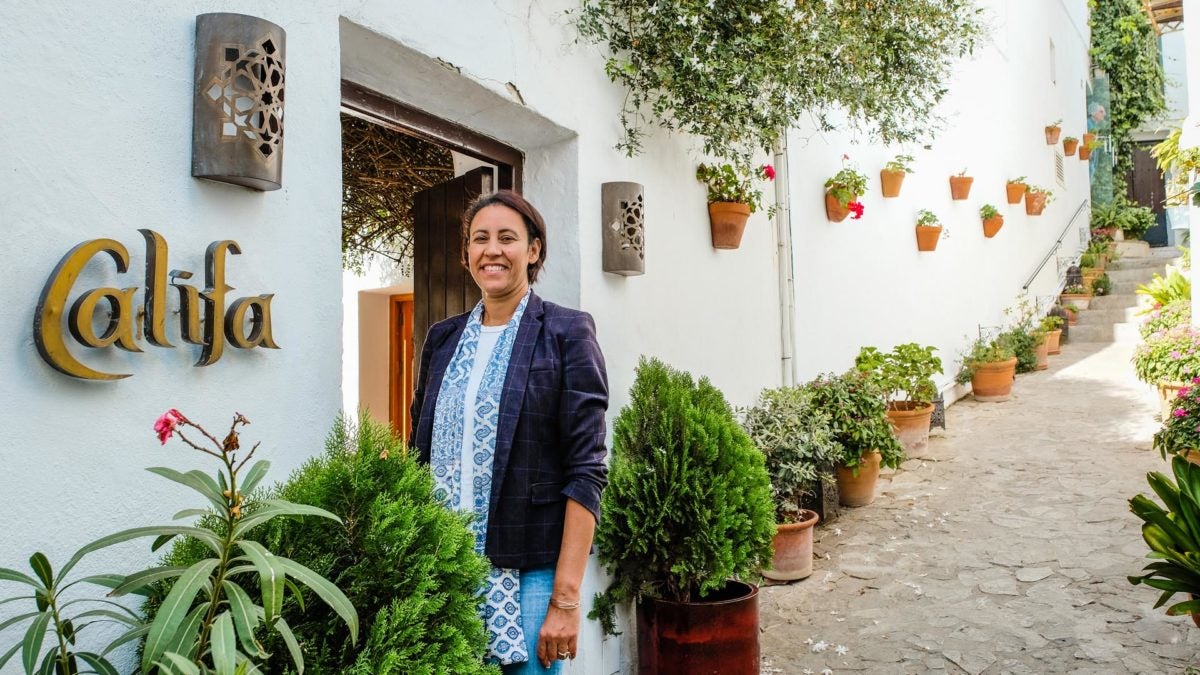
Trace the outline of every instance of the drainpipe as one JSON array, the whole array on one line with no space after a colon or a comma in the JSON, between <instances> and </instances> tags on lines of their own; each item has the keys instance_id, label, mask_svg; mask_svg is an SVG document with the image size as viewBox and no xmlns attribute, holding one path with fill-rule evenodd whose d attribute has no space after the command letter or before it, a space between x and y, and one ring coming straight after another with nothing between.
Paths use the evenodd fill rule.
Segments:
<instances>
[{"instance_id":1,"label":"drainpipe","mask_svg":"<svg viewBox=\"0 0 1200 675\"><path fill-rule=\"evenodd\" d=\"M793 265L793 254L791 232L787 144L787 129L780 133L774 145L774 151L776 215L775 220L777 231L778 253L778 275L780 310L781 365L783 387L796 385L797 376L794 356L795 334L795 311Z\"/></svg>"}]
</instances>

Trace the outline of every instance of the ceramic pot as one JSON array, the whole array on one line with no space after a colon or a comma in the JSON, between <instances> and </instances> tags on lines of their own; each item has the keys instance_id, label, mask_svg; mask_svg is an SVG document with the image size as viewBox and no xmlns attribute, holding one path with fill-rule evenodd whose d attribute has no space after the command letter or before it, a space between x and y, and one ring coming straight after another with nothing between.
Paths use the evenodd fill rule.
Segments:
<instances>
[{"instance_id":1,"label":"ceramic pot","mask_svg":"<svg viewBox=\"0 0 1200 675\"><path fill-rule=\"evenodd\" d=\"M840 465L836 468L837 481L839 493L839 502L842 506L851 507L859 507L871 504L876 499L875 488L881 468L881 453L874 451L864 454L859 464L853 468Z\"/></svg>"},{"instance_id":2,"label":"ceramic pot","mask_svg":"<svg viewBox=\"0 0 1200 675\"><path fill-rule=\"evenodd\" d=\"M842 206L834 196L830 192L826 192L825 197L826 210L828 219L833 222L841 222L846 219L850 212L848 206ZM850 199L850 201L855 201L857 197Z\"/></svg>"},{"instance_id":3,"label":"ceramic pot","mask_svg":"<svg viewBox=\"0 0 1200 675\"><path fill-rule=\"evenodd\" d=\"M1025 208L1027 215L1036 216L1041 215L1045 207L1047 196L1045 193L1034 193L1026 192L1025 197Z\"/></svg>"},{"instance_id":4,"label":"ceramic pot","mask_svg":"<svg viewBox=\"0 0 1200 675\"><path fill-rule=\"evenodd\" d=\"M713 202L708 205L712 242L713 249L739 249L741 239L750 214L749 204L733 202Z\"/></svg>"},{"instance_id":5,"label":"ceramic pot","mask_svg":"<svg viewBox=\"0 0 1200 675\"><path fill-rule=\"evenodd\" d=\"M935 251L943 230L942 226L916 226L916 234L918 250L924 252L930 252Z\"/></svg>"},{"instance_id":6,"label":"ceramic pot","mask_svg":"<svg viewBox=\"0 0 1200 675\"><path fill-rule=\"evenodd\" d=\"M1015 357L1005 361L980 364L975 367L971 382L974 397L977 401L986 402L996 402L1008 400L1011 394L1017 362Z\"/></svg>"},{"instance_id":7,"label":"ceramic pot","mask_svg":"<svg viewBox=\"0 0 1200 675\"><path fill-rule=\"evenodd\" d=\"M1048 355L1056 355L1061 354L1061 341L1062 328L1048 332L1046 336L1046 343L1048 347Z\"/></svg>"},{"instance_id":8,"label":"ceramic pot","mask_svg":"<svg viewBox=\"0 0 1200 675\"><path fill-rule=\"evenodd\" d=\"M771 569L761 570L762 576L773 581L792 581L806 578L813 573L813 529L819 520L818 513L806 509L801 512L801 521L796 523L779 523L774 538L774 553Z\"/></svg>"},{"instance_id":9,"label":"ceramic pot","mask_svg":"<svg viewBox=\"0 0 1200 675\"><path fill-rule=\"evenodd\" d=\"M959 176L951 176L949 180L953 200L964 200L968 198L973 181L973 177Z\"/></svg>"},{"instance_id":10,"label":"ceramic pot","mask_svg":"<svg viewBox=\"0 0 1200 675\"><path fill-rule=\"evenodd\" d=\"M880 172L881 180L882 196L886 198L891 198L898 197L906 172L902 171L892 171L885 169Z\"/></svg>"},{"instance_id":11,"label":"ceramic pot","mask_svg":"<svg viewBox=\"0 0 1200 675\"><path fill-rule=\"evenodd\" d=\"M1064 154L1067 156L1073 156L1080 142L1076 139L1063 139Z\"/></svg>"},{"instance_id":12,"label":"ceramic pot","mask_svg":"<svg viewBox=\"0 0 1200 675\"><path fill-rule=\"evenodd\" d=\"M1004 220L1002 215L997 215L983 220L983 230L986 238L991 238L995 236L1004 224Z\"/></svg>"},{"instance_id":13,"label":"ceramic pot","mask_svg":"<svg viewBox=\"0 0 1200 675\"><path fill-rule=\"evenodd\" d=\"M637 604L638 675L760 675L759 641L758 586L730 579L724 588L712 593L702 601L683 603L646 598Z\"/></svg>"},{"instance_id":14,"label":"ceramic pot","mask_svg":"<svg viewBox=\"0 0 1200 675\"><path fill-rule=\"evenodd\" d=\"M930 421L935 407L931 404L917 408L909 401L888 403L887 416L895 431L897 437L909 457L916 457L927 447L930 427Z\"/></svg>"},{"instance_id":15,"label":"ceramic pot","mask_svg":"<svg viewBox=\"0 0 1200 675\"><path fill-rule=\"evenodd\" d=\"M1008 204L1015 204L1020 203L1026 191L1027 187L1024 183L1014 183L1010 182L1006 184L1006 195Z\"/></svg>"},{"instance_id":16,"label":"ceramic pot","mask_svg":"<svg viewBox=\"0 0 1200 675\"><path fill-rule=\"evenodd\" d=\"M1058 143L1061 132L1061 127L1056 125L1045 127L1045 137L1047 145L1054 145Z\"/></svg>"}]
</instances>

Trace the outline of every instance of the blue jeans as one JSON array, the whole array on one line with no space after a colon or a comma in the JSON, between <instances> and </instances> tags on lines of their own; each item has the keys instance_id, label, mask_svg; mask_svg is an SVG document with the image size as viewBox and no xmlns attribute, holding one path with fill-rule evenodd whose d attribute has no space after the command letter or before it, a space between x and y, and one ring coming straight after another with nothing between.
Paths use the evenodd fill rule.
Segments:
<instances>
[{"instance_id":1,"label":"blue jeans","mask_svg":"<svg viewBox=\"0 0 1200 675\"><path fill-rule=\"evenodd\" d=\"M537 658L538 637L547 612L549 601L552 593L555 570L553 566L544 566L520 571L520 589L521 623L525 637L530 660L524 663L501 667L504 675L558 675L562 669L562 661L554 661L549 669L543 668Z\"/></svg>"}]
</instances>

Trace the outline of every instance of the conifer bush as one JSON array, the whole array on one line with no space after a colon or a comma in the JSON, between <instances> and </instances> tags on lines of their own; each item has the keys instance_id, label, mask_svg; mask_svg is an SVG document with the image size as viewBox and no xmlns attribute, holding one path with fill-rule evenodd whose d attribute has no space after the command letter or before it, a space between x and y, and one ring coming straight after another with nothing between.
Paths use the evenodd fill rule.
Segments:
<instances>
[{"instance_id":1,"label":"conifer bush","mask_svg":"<svg viewBox=\"0 0 1200 675\"><path fill-rule=\"evenodd\" d=\"M688 373L677 371L658 360L642 358L628 402L615 421L610 481L602 500L602 517L596 535L599 557L614 579L608 590L597 596L592 618L599 618L607 632L614 633L614 608L619 603L647 596L681 602L697 601L722 588L728 579L749 576L771 562L775 518L770 485L763 456L736 420L727 399L705 377L696 382Z\"/></svg>"},{"instance_id":2,"label":"conifer bush","mask_svg":"<svg viewBox=\"0 0 1200 675\"><path fill-rule=\"evenodd\" d=\"M304 651L306 673L437 675L445 672L466 675L499 674L499 668L482 663L487 637L478 612L488 562L474 552L474 538L467 526L469 517L446 509L433 498L433 477L392 433L390 428L363 415L356 423L339 416L327 440L325 453L308 461L281 485L258 497L282 498L323 508L341 516L344 524L277 520L254 532L267 547L309 567L342 588L358 610L365 638L352 646L344 625L327 606L304 595L303 607L289 593L282 612ZM197 551L191 542L183 541L169 554L167 564L182 564ZM286 650L286 646L261 635L266 651ZM290 672L270 663L264 673Z\"/></svg>"}]
</instances>

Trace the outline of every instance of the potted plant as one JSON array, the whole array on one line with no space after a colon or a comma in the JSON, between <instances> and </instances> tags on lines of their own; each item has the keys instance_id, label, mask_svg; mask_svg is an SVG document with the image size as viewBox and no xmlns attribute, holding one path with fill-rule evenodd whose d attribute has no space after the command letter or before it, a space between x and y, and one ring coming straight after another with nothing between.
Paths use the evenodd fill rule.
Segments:
<instances>
[{"instance_id":1,"label":"potted plant","mask_svg":"<svg viewBox=\"0 0 1200 675\"><path fill-rule=\"evenodd\" d=\"M1180 389L1200 375L1200 330L1188 325L1181 325L1149 335L1135 350L1132 361L1136 375L1141 380L1156 387L1159 395L1161 416L1164 421L1169 417L1173 400Z\"/></svg>"},{"instance_id":2,"label":"potted plant","mask_svg":"<svg viewBox=\"0 0 1200 675\"><path fill-rule=\"evenodd\" d=\"M1057 355L1061 353L1061 342L1062 328L1064 321L1062 317L1053 314L1049 314L1040 321L1040 328L1046 334L1047 353L1050 355Z\"/></svg>"},{"instance_id":3,"label":"potted plant","mask_svg":"<svg viewBox=\"0 0 1200 675\"><path fill-rule=\"evenodd\" d=\"M1054 145L1058 143L1061 132L1061 119L1059 119L1045 127L1045 137L1047 145Z\"/></svg>"},{"instance_id":4,"label":"potted plant","mask_svg":"<svg viewBox=\"0 0 1200 675\"><path fill-rule=\"evenodd\" d=\"M1179 389L1175 398L1171 400L1170 413L1163 418L1163 427L1153 436L1153 447L1160 451L1164 459L1169 455L1177 455L1193 463L1200 463L1200 378L1193 378L1190 384ZM1200 499L1200 493L1193 496Z\"/></svg>"},{"instance_id":5,"label":"potted plant","mask_svg":"<svg viewBox=\"0 0 1200 675\"><path fill-rule=\"evenodd\" d=\"M1181 325L1187 325L1191 323L1191 299L1180 299L1152 309L1148 312L1139 329L1142 338L1145 339L1154 334Z\"/></svg>"},{"instance_id":6,"label":"potted plant","mask_svg":"<svg viewBox=\"0 0 1200 675\"><path fill-rule=\"evenodd\" d=\"M1080 284L1070 284L1065 287L1060 295L1060 298L1063 304L1070 304L1074 306L1077 311L1088 309L1092 295L1090 289Z\"/></svg>"},{"instance_id":7,"label":"potted plant","mask_svg":"<svg viewBox=\"0 0 1200 675\"><path fill-rule=\"evenodd\" d=\"M1098 267L1099 263L1099 257L1094 253L1086 252L1080 255L1079 266L1081 276L1085 285L1090 286L1093 281L1101 276L1104 272Z\"/></svg>"},{"instance_id":8,"label":"potted plant","mask_svg":"<svg viewBox=\"0 0 1200 675\"><path fill-rule=\"evenodd\" d=\"M1078 156L1080 160L1086 161L1090 159L1090 156L1093 151L1101 146L1100 142L1096 140L1093 134L1084 134L1083 139L1078 151Z\"/></svg>"},{"instance_id":9,"label":"potted plant","mask_svg":"<svg viewBox=\"0 0 1200 675\"><path fill-rule=\"evenodd\" d=\"M930 252L935 251L939 240L942 236L944 228L939 223L937 216L929 210L921 210L918 215L918 219L915 226L918 250L924 252Z\"/></svg>"},{"instance_id":10,"label":"potted plant","mask_svg":"<svg viewBox=\"0 0 1200 675\"><path fill-rule=\"evenodd\" d=\"M1144 523L1141 529L1143 538L1150 549L1146 557L1152 560L1143 570L1144 575L1127 577L1132 585L1144 584L1161 592L1154 608L1162 607L1177 593L1184 593L1186 600L1170 605L1165 612L1172 616L1190 615L1195 625L1200 626L1200 553L1200 485L1200 467L1176 455L1170 462L1175 481L1158 472L1152 472L1147 475L1148 483L1162 501L1165 508L1140 494L1129 500L1130 510Z\"/></svg>"},{"instance_id":11,"label":"potted plant","mask_svg":"<svg viewBox=\"0 0 1200 675\"><path fill-rule=\"evenodd\" d=\"M955 379L960 384L971 384L973 396L976 400L984 402L996 402L1008 400L1014 382L1017 359L1012 349L1003 340L999 339L989 341L979 337L961 359L961 367Z\"/></svg>"},{"instance_id":12,"label":"potted plant","mask_svg":"<svg viewBox=\"0 0 1200 675\"><path fill-rule=\"evenodd\" d=\"M754 179L773 180L775 176L774 168L768 164L759 167L752 172L727 163L719 165L699 164L696 173L697 180L706 184L712 244L716 249L738 249L749 215L761 207L762 192L754 186Z\"/></svg>"},{"instance_id":13,"label":"potted plant","mask_svg":"<svg viewBox=\"0 0 1200 675\"><path fill-rule=\"evenodd\" d=\"M1110 277L1105 273L1101 273L1099 277L1095 278L1091 283L1092 292L1094 296L1103 296L1111 294L1112 284Z\"/></svg>"},{"instance_id":14,"label":"potted plant","mask_svg":"<svg viewBox=\"0 0 1200 675\"><path fill-rule=\"evenodd\" d=\"M782 387L761 392L756 405L743 411L742 423L750 438L763 454L774 500L776 529L773 542L774 554L770 567L760 571L765 578L780 581L793 581L811 576L813 569L813 527L818 523L818 514L801 506L804 496L813 494L820 480L833 481L832 470L840 458L840 450L832 431L830 413L816 404L810 390L805 387Z\"/></svg>"},{"instance_id":15,"label":"potted plant","mask_svg":"<svg viewBox=\"0 0 1200 675\"><path fill-rule=\"evenodd\" d=\"M881 467L897 468L905 459L904 451L888 418L886 402L877 382L867 373L853 369L841 375L821 375L804 386L811 394L814 405L830 417L830 423L839 454L836 471L840 505L851 507L860 507L872 503L875 498L875 487Z\"/></svg>"},{"instance_id":16,"label":"potted plant","mask_svg":"<svg viewBox=\"0 0 1200 675\"><path fill-rule=\"evenodd\" d=\"M996 235L1003 225L1004 221L1003 217L993 205L989 204L984 204L980 210L980 214L982 221L984 234L986 238L991 238Z\"/></svg>"},{"instance_id":17,"label":"potted plant","mask_svg":"<svg viewBox=\"0 0 1200 675\"><path fill-rule=\"evenodd\" d=\"M913 172L910 165L915 159L909 155L897 155L885 165L881 172L881 185L883 198L898 198L905 175Z\"/></svg>"},{"instance_id":18,"label":"potted plant","mask_svg":"<svg viewBox=\"0 0 1200 675\"><path fill-rule=\"evenodd\" d=\"M1034 185L1027 185L1027 189L1025 195L1025 207L1027 215L1034 216L1038 216L1042 214L1046 205L1051 201L1053 194L1051 190Z\"/></svg>"},{"instance_id":19,"label":"potted plant","mask_svg":"<svg viewBox=\"0 0 1200 675\"><path fill-rule=\"evenodd\" d=\"M964 200L968 198L973 181L973 177L966 176L967 169L965 168L956 175L949 177L952 200Z\"/></svg>"},{"instance_id":20,"label":"potted plant","mask_svg":"<svg viewBox=\"0 0 1200 675\"><path fill-rule=\"evenodd\" d=\"M1073 326L1078 324L1078 315L1080 308L1075 304L1071 302L1062 302L1061 305L1064 311L1067 315L1067 320L1068 326Z\"/></svg>"},{"instance_id":21,"label":"potted plant","mask_svg":"<svg viewBox=\"0 0 1200 675\"><path fill-rule=\"evenodd\" d=\"M1020 177L1009 179L1006 183L1006 195L1008 204L1015 204L1020 203L1025 193L1027 185L1025 176L1018 176Z\"/></svg>"},{"instance_id":22,"label":"potted plant","mask_svg":"<svg viewBox=\"0 0 1200 675\"><path fill-rule=\"evenodd\" d=\"M859 198L867 192L866 176L851 165L847 166L845 162L850 158L843 154L843 168L836 174L825 182L825 200L828 219L833 222L841 222L852 212L855 220L862 218L864 208Z\"/></svg>"},{"instance_id":23,"label":"potted plant","mask_svg":"<svg viewBox=\"0 0 1200 675\"><path fill-rule=\"evenodd\" d=\"M609 484L602 497L603 516L596 529L596 541L600 560L611 576L611 584L597 597L590 617L599 619L607 633L615 634L615 607L624 601L636 601L639 672L662 673L714 672L758 675L759 668L757 587L742 580L770 563L775 511L764 457L736 420L723 394L705 378L698 380L655 359L641 359L628 402L615 419Z\"/></svg>"},{"instance_id":24,"label":"potted plant","mask_svg":"<svg viewBox=\"0 0 1200 675\"><path fill-rule=\"evenodd\" d=\"M934 354L937 348L911 343L897 345L890 353L884 353L873 347L863 347L855 360L855 368L870 375L882 392L887 403L887 415L906 454L915 455L927 446L934 399L938 392L933 379L934 375L942 373L942 360Z\"/></svg>"},{"instance_id":25,"label":"potted plant","mask_svg":"<svg viewBox=\"0 0 1200 675\"><path fill-rule=\"evenodd\" d=\"M1068 136L1063 139L1064 154L1067 156L1072 156L1074 155L1079 144L1079 139L1072 136Z\"/></svg>"}]
</instances>

